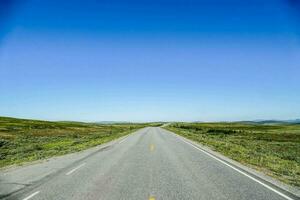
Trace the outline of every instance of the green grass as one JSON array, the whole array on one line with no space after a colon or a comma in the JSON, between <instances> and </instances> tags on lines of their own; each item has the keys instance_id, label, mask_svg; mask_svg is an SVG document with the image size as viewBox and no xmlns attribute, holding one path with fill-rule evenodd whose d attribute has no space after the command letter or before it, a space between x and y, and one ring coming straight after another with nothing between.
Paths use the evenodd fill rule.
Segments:
<instances>
[{"instance_id":1,"label":"green grass","mask_svg":"<svg viewBox=\"0 0 300 200\"><path fill-rule=\"evenodd\" d=\"M254 168L281 181L291 185L300 187L300 125L283 124L273 125L265 125L241 123L174 123L165 128L178 134L207 146L220 153L253 168Z\"/></svg>"},{"instance_id":2,"label":"green grass","mask_svg":"<svg viewBox=\"0 0 300 200\"><path fill-rule=\"evenodd\" d=\"M148 126L158 126L162 123L140 124L121 123L117 124L104 124L72 122L54 122L18 119L14 118L0 117L0 167L16 164L20 164L31 161L48 158L54 156L61 155L86 149L112 140L130 133L140 128Z\"/></svg>"}]
</instances>

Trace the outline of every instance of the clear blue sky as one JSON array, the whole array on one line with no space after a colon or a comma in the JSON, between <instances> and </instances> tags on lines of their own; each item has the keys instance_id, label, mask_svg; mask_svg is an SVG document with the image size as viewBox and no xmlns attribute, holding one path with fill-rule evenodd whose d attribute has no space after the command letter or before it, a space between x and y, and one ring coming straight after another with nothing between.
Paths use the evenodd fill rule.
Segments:
<instances>
[{"instance_id":1,"label":"clear blue sky","mask_svg":"<svg viewBox=\"0 0 300 200\"><path fill-rule=\"evenodd\" d=\"M300 117L300 55L299 4L297 0L147 0L68 1L48 0L50 1L29 0L10 3L1 3L0 32L0 115L7 116L53 120L99 121L106 120L141 121L175 120L190 121L247 120L256 119L291 119Z\"/></svg>"}]
</instances>

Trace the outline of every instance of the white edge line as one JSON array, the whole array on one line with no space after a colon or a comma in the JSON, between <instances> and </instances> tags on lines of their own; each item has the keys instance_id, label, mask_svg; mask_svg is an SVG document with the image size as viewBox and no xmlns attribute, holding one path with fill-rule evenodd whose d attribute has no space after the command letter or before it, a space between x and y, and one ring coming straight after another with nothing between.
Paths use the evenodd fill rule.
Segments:
<instances>
[{"instance_id":1,"label":"white edge line","mask_svg":"<svg viewBox=\"0 0 300 200\"><path fill-rule=\"evenodd\" d=\"M193 144L183 139L176 135L176 137L187 144L188 144L204 153L213 158L224 164L229 167L242 174L254 181L262 185L272 191L285 198L286 199L290 200L294 200L294 199L280 192L264 183L251 176L244 172L229 164L220 159L213 155L205 151Z\"/></svg>"},{"instance_id":2,"label":"white edge line","mask_svg":"<svg viewBox=\"0 0 300 200\"><path fill-rule=\"evenodd\" d=\"M120 144L126 140L127 138L128 140L129 135L128 135L120 141L119 140L119 144Z\"/></svg>"},{"instance_id":3,"label":"white edge line","mask_svg":"<svg viewBox=\"0 0 300 200\"><path fill-rule=\"evenodd\" d=\"M120 144L126 140L127 138L128 137L125 138L120 141L119 140L119 144Z\"/></svg>"},{"instance_id":4,"label":"white edge line","mask_svg":"<svg viewBox=\"0 0 300 200\"><path fill-rule=\"evenodd\" d=\"M87 163L84 163L80 165L73 169L67 173L66 174L67 176L71 174L77 170L85 165Z\"/></svg>"},{"instance_id":5,"label":"white edge line","mask_svg":"<svg viewBox=\"0 0 300 200\"><path fill-rule=\"evenodd\" d=\"M39 193L40 193L40 191L36 191L38 192L35 192L27 197L22 200L27 200L33 197Z\"/></svg>"}]
</instances>

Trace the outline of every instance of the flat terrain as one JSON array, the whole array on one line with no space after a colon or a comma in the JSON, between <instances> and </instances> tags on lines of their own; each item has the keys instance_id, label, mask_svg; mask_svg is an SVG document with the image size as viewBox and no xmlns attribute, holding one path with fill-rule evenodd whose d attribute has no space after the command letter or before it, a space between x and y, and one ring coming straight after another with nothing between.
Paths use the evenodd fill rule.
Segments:
<instances>
[{"instance_id":1,"label":"flat terrain","mask_svg":"<svg viewBox=\"0 0 300 200\"><path fill-rule=\"evenodd\" d=\"M295 197L290 197L248 175L202 151L184 139L172 133L160 128L144 128L124 138L119 139L110 145L99 148L92 153L74 162L63 167L62 163L66 163L70 159L69 155L63 156L61 159L9 170L0 176L2 197L6 199L47 200L52 199L61 200L65 199L104 200L130 199L135 200L170 200L179 199L200 200L222 200L226 199L235 200L270 200L299 199ZM17 192L4 193L14 185L21 186ZM48 174L39 180L34 180L38 174ZM72 157L82 155L77 153Z\"/></svg>"},{"instance_id":2,"label":"flat terrain","mask_svg":"<svg viewBox=\"0 0 300 200\"><path fill-rule=\"evenodd\" d=\"M250 123L174 123L165 128L185 137L210 147L226 156L246 165L250 166L284 182L296 186L300 186L300 124L276 124L270 125Z\"/></svg>"},{"instance_id":3,"label":"flat terrain","mask_svg":"<svg viewBox=\"0 0 300 200\"><path fill-rule=\"evenodd\" d=\"M161 125L159 124L131 124L127 123L113 124L99 124L72 122L53 122L32 120L16 119L14 118L0 117L0 167L2 167L14 164L20 164L25 162L48 158L50 157L78 151L92 147L112 140L125 135L145 126L154 125Z\"/></svg>"}]
</instances>

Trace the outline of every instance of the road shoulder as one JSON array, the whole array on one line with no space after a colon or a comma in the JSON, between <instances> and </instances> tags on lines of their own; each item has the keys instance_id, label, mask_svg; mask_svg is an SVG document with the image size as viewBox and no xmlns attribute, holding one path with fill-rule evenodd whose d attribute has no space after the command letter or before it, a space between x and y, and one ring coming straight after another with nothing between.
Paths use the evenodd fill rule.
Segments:
<instances>
[{"instance_id":1,"label":"road shoulder","mask_svg":"<svg viewBox=\"0 0 300 200\"><path fill-rule=\"evenodd\" d=\"M279 181L258 171L248 167L221 154L221 153L214 151L210 148L199 143L191 140L175 133L166 129L162 128L162 129L178 138L187 142L199 148L204 151L236 168L246 173L252 177L259 180L260 181L271 187L276 189L285 194L292 197L294 199L300 199L300 189L286 184Z\"/></svg>"},{"instance_id":2,"label":"road shoulder","mask_svg":"<svg viewBox=\"0 0 300 200\"><path fill-rule=\"evenodd\" d=\"M26 187L34 184L48 177L53 176L58 173L64 170L71 168L78 163L86 159L92 155L106 148L114 145L118 143L123 140L130 135L143 129L139 129L139 130L111 141L82 151L64 155L60 156L52 157L48 159L35 161L19 166L13 166L6 168L0 170L0 199L9 196L22 190Z\"/></svg>"}]
</instances>

